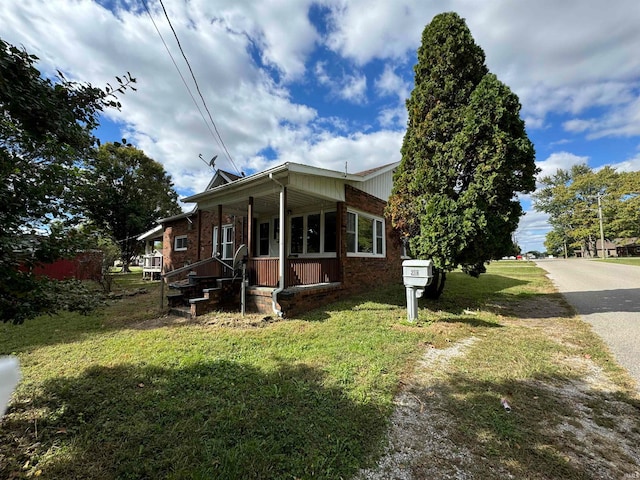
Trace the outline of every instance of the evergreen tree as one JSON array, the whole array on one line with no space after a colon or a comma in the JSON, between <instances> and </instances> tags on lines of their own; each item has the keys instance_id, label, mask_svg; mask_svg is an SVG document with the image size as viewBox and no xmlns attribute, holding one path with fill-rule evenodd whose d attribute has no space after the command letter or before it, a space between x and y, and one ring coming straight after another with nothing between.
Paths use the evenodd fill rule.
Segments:
<instances>
[{"instance_id":1,"label":"evergreen tree","mask_svg":"<svg viewBox=\"0 0 640 480\"><path fill-rule=\"evenodd\" d=\"M484 52L474 41L464 20L454 13L443 13L435 17L425 28L415 70L415 85L407 104L409 120L401 151L402 159L394 177L394 185L387 212L393 225L408 242L413 256L433 260L437 276L426 295L438 298L444 288L445 273L461 266L466 273L476 276L485 271L484 263L493 258L499 258L512 249L512 235L523 212L515 197L516 192L529 192L535 189L535 153L519 115L520 105L517 96L486 69Z\"/></svg>"}]
</instances>

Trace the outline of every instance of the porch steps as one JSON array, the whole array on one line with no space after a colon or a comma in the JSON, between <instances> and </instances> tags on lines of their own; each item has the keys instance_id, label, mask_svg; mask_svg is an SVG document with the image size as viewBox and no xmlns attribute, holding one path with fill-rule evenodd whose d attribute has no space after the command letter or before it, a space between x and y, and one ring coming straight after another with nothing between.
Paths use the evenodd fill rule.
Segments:
<instances>
[{"instance_id":1,"label":"porch steps","mask_svg":"<svg viewBox=\"0 0 640 480\"><path fill-rule=\"evenodd\" d=\"M170 313L187 318L194 319L199 316L220 309L233 309L237 307L237 302L236 293L239 292L238 282L234 282L231 278L217 279L217 286L213 288L194 289L192 284L189 289L182 289L180 293L172 293L167 296ZM201 296L193 297L197 292L201 292Z\"/></svg>"}]
</instances>

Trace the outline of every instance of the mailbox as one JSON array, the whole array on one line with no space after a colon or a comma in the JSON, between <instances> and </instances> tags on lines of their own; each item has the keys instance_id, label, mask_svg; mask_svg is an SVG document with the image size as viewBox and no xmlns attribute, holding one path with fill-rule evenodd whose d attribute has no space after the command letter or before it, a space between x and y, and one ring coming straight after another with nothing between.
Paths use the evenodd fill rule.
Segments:
<instances>
[{"instance_id":1,"label":"mailbox","mask_svg":"<svg viewBox=\"0 0 640 480\"><path fill-rule=\"evenodd\" d=\"M406 290L408 318L409 321L415 321L418 316L418 299L422 296L425 287L429 285L433 278L433 264L431 260L406 260L402 263L403 271L403 279Z\"/></svg>"},{"instance_id":2,"label":"mailbox","mask_svg":"<svg viewBox=\"0 0 640 480\"><path fill-rule=\"evenodd\" d=\"M432 277L433 279L432 266L432 260L406 260L402 262L404 285L406 286L425 287L430 284Z\"/></svg>"}]
</instances>

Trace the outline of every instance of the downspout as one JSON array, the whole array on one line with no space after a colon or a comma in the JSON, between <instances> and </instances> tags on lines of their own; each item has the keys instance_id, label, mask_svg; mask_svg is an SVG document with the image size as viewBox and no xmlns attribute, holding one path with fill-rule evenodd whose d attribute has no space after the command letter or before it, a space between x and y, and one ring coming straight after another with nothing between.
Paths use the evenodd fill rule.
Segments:
<instances>
[{"instance_id":1,"label":"downspout","mask_svg":"<svg viewBox=\"0 0 640 480\"><path fill-rule=\"evenodd\" d=\"M282 310L278 308L277 296L284 290L285 268L285 234L284 226L285 224L285 186L274 178L272 173L269 173L269 178L277 184L280 188L279 207L280 211L279 216L279 229L280 233L279 246L279 285L272 293L272 308L274 313L279 317L283 316Z\"/></svg>"}]
</instances>

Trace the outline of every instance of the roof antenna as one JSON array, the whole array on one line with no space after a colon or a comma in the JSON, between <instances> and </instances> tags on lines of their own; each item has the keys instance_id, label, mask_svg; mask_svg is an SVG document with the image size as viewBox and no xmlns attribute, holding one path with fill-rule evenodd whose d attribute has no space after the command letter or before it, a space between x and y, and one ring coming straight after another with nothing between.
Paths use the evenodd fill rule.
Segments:
<instances>
[{"instance_id":1,"label":"roof antenna","mask_svg":"<svg viewBox=\"0 0 640 480\"><path fill-rule=\"evenodd\" d=\"M344 176L347 177L348 173L348 161L345 161L345 172Z\"/></svg>"}]
</instances>

